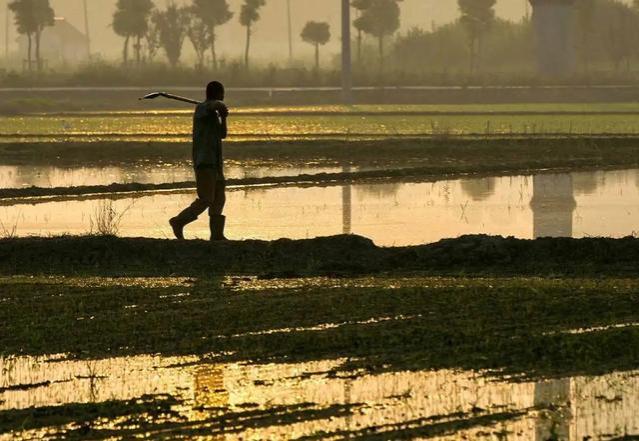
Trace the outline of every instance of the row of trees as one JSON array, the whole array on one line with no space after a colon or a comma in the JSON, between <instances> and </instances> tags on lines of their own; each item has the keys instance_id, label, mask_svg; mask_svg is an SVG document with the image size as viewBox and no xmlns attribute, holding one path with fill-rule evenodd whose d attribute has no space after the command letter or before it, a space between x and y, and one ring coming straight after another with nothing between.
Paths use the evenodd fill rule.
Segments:
<instances>
[{"instance_id":1,"label":"row of trees","mask_svg":"<svg viewBox=\"0 0 639 441\"><path fill-rule=\"evenodd\" d=\"M115 33L124 37L123 60L126 65L129 61L129 41L134 40L134 48L136 55L136 63L140 64L143 58L141 52L143 39L146 44L147 58L152 60L160 48L164 49L170 64L174 66L178 63L181 56L184 40L189 39L196 53L199 67L203 66L206 52L210 50L213 67L218 68L218 59L216 49L216 29L231 20L235 14L230 10L227 0L192 0L191 6L179 7L172 2L164 11L156 9L152 0L118 0L112 24ZM240 22L246 29L245 65L249 64L250 41L252 26L260 17L260 10L265 4L265 0L244 0L239 16Z\"/></svg>"},{"instance_id":2,"label":"row of trees","mask_svg":"<svg viewBox=\"0 0 639 441\"><path fill-rule=\"evenodd\" d=\"M160 49L163 49L170 64L176 66L181 56L184 42L187 38L194 48L198 67L203 67L206 53L210 52L213 69L218 69L218 58L216 49L217 29L230 21L236 14L231 11L227 0L191 0L190 6L180 7L173 3L163 10L156 9L153 0L118 0L112 22L113 31L124 38L122 58L125 65L129 64L131 45L135 55L135 62L139 65L145 60L153 60ZM351 0L351 6L359 13L353 24L357 31L357 58L361 62L363 34L368 34L378 41L379 63L383 67L385 40L397 32L400 26L400 0ZM54 12L48 0L12 0L8 6L13 12L19 33L26 35L28 42L28 67L32 70L32 43L35 43L35 56L38 68L42 70L42 58L40 54L40 41L43 29L54 24ZM461 22L467 26L471 51L471 66L475 64L475 54L481 48L481 36L493 18L495 0L458 0L462 15ZM244 57L244 66L249 67L250 44L253 26L260 18L260 11L267 0L244 0L239 13L239 22L246 30ZM329 23L309 21L300 35L304 41L314 45L316 68L319 68L319 47L327 43L331 37Z\"/></svg>"},{"instance_id":3,"label":"row of trees","mask_svg":"<svg viewBox=\"0 0 639 441\"><path fill-rule=\"evenodd\" d=\"M137 65L143 61L141 53L143 39L146 44L147 58L152 60L160 47L164 50L171 65L175 66L179 62L184 41L188 38L196 54L198 67L203 68L206 53L210 51L213 70L218 68L218 60L216 48L217 28L229 22L235 15L230 9L227 0L192 0L191 6L179 7L172 3L164 10L156 9L152 0L118 0L112 24L115 33L124 38L123 58L124 64L128 64L130 41L134 41L134 47ZM244 57L244 64L248 69L250 58L250 46L253 26L260 18L260 10L265 4L265 0L244 0L239 15L239 22L246 30ZM319 68L319 47L326 44L330 39L330 28L328 23L311 21L305 25L301 35L302 40L315 46L316 69Z\"/></svg>"},{"instance_id":4,"label":"row of trees","mask_svg":"<svg viewBox=\"0 0 639 441\"><path fill-rule=\"evenodd\" d=\"M517 23L500 20L495 15L496 0L456 0L461 14L459 20L430 30L414 29L394 39L391 49L394 59L405 71L435 69L454 71L469 70L472 74L488 64L498 69L509 63L514 66L531 66L534 62L534 34L530 19ZM166 9L161 10L155 7L153 0L118 0L112 23L113 31L124 38L123 63L152 61L162 49L172 67L179 63L185 40L189 40L196 54L198 67L203 67L208 53L213 68L218 69L218 55L216 49L218 28L226 24L236 17L246 30L246 42L243 55L243 64L248 68L250 59L251 35L267 0L244 0L238 12L231 11L228 0L192 0L188 6L180 7L171 2ZM617 70L639 56L639 0L630 5L617 0L579 0L574 3L574 21L570 29L570 38L578 64L585 73L605 59ZM389 47L387 40L400 29L401 0L349 0L356 13L353 25L356 30L357 59L362 66L372 63L375 49L380 67L385 65L385 49ZM27 65L30 70L35 66L40 70L43 66L40 45L43 29L54 24L54 13L49 0L11 0L8 7L14 14L17 30L25 36L27 44ZM320 47L330 41L331 31L328 23L309 21L299 37L315 47L315 65L318 69ZM376 42L376 48L365 46L367 60L363 60L363 34L371 36Z\"/></svg>"}]
</instances>

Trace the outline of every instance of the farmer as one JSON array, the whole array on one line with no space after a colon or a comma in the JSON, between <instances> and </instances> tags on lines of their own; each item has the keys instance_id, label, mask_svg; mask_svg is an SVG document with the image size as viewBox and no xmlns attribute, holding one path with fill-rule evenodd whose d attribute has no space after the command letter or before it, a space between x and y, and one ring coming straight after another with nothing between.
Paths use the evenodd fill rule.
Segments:
<instances>
[{"instance_id":1,"label":"farmer","mask_svg":"<svg viewBox=\"0 0 639 441\"><path fill-rule=\"evenodd\" d=\"M224 234L225 216L222 215L226 200L225 193L225 180L223 170L222 141L227 135L227 125L228 109L224 103L225 92L224 87L220 82L214 81L207 85L206 92L206 101L197 105L194 116L193 129L193 164L195 171L197 194L197 199L187 208L169 222L177 239L184 240L184 227L188 224L195 221L204 211L209 210L211 241L226 241Z\"/></svg>"}]
</instances>

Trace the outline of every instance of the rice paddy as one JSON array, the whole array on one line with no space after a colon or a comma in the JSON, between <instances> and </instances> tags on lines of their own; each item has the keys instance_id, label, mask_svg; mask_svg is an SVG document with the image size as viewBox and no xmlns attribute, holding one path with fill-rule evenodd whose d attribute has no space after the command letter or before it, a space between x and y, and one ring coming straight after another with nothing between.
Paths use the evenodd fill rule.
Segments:
<instances>
[{"instance_id":1,"label":"rice paddy","mask_svg":"<svg viewBox=\"0 0 639 441\"><path fill-rule=\"evenodd\" d=\"M0 355L0 439L181 439L384 440L388 439L485 440L627 440L639 437L639 332L639 281L636 268L639 259L637 103L431 106L332 106L236 109L226 151L229 168L228 243L209 243L204 219L187 232L188 242L171 241L167 219L193 199L189 157L190 117L187 111L142 109L135 111L25 115L0 118Z\"/></svg>"}]
</instances>

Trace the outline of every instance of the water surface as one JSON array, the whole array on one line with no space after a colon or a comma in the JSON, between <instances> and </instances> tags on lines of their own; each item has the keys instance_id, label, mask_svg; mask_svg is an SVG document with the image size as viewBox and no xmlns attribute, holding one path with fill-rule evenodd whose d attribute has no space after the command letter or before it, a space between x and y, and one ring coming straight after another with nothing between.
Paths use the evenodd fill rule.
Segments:
<instances>
[{"instance_id":1,"label":"water surface","mask_svg":"<svg viewBox=\"0 0 639 441\"><path fill-rule=\"evenodd\" d=\"M108 185L114 183L131 183L154 184L194 181L194 174L192 166L188 161L181 163L160 163L151 165L144 163L121 164L114 166L72 167L40 166L18 166L0 165L0 187L8 188L41 187L65 187L103 185ZM257 178L264 177L293 176L302 174L335 173L343 171L341 167L279 163L272 166L257 165L249 163L240 164L234 161L227 161L225 172L227 179Z\"/></svg>"},{"instance_id":2,"label":"water surface","mask_svg":"<svg viewBox=\"0 0 639 441\"><path fill-rule=\"evenodd\" d=\"M606 440L618 436L639 434L639 372L620 372L598 377L578 377L530 382L514 382L492 379L481 372L451 370L383 373L372 375L331 374L347 360L329 360L304 363L258 365L218 363L194 356L164 357L145 355L97 360L69 361L61 357L18 357L0 358L0 421L12 431L0 436L2 440L79 435L110 438L200 436L204 439L298 439L303 437L340 439L357 438L393 439L398 437L446 439L509 440Z\"/></svg>"},{"instance_id":3,"label":"water surface","mask_svg":"<svg viewBox=\"0 0 639 441\"><path fill-rule=\"evenodd\" d=\"M233 239L255 238L269 240L285 237L297 239L345 233L353 233L370 237L379 245L404 245L430 243L443 239L478 233L526 238L543 237L585 237L592 236L625 237L639 231L639 170L449 180L432 183L388 183L302 188L296 187L246 188L229 192L226 212L228 219L228 236ZM105 213L110 213L118 234L122 236L169 238L171 233L167 220L192 202L193 192L184 192L131 195L118 200L100 199L78 200L33 204L23 203L0 207L0 229L22 236L33 235L84 234L96 231L96 226ZM204 216L187 229L187 238L208 238L208 220Z\"/></svg>"}]
</instances>

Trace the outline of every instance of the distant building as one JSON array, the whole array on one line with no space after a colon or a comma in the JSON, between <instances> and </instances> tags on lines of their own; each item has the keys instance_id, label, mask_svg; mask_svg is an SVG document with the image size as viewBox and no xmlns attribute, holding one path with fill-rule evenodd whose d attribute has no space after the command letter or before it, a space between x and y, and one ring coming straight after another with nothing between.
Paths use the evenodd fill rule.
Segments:
<instances>
[{"instance_id":1,"label":"distant building","mask_svg":"<svg viewBox=\"0 0 639 441\"><path fill-rule=\"evenodd\" d=\"M570 75L574 70L576 63L576 47L573 39L574 17L576 0L529 0L533 8L532 22L536 40L538 69L541 74L554 77Z\"/></svg>"},{"instance_id":2,"label":"distant building","mask_svg":"<svg viewBox=\"0 0 639 441\"><path fill-rule=\"evenodd\" d=\"M66 20L64 17L56 17L53 26L46 27L42 33L40 46L41 56L47 66L52 66L62 64L76 64L87 60L89 55L89 41L85 34L80 31ZM28 43L26 36L20 36L18 41L21 54L26 54ZM33 42L32 55L35 61L35 42Z\"/></svg>"}]
</instances>

